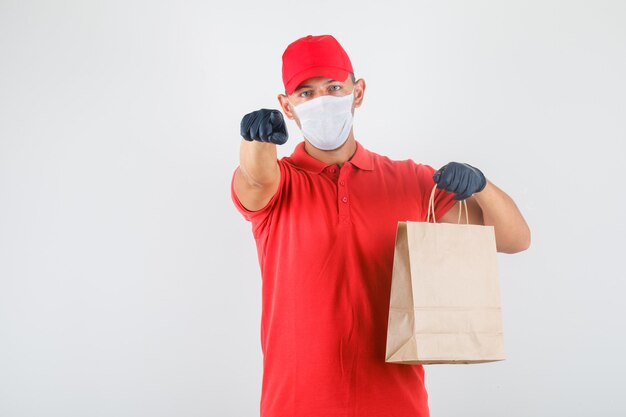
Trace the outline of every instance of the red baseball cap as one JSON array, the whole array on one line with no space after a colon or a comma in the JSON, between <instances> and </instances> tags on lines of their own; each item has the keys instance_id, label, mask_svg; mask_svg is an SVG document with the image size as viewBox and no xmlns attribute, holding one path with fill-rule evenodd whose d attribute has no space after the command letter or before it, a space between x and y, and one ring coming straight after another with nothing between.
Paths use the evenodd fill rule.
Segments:
<instances>
[{"instance_id":1,"label":"red baseball cap","mask_svg":"<svg viewBox=\"0 0 626 417\"><path fill-rule=\"evenodd\" d=\"M292 94L301 82L311 77L322 76L343 82L353 70L351 62L346 52L336 39L330 35L321 35L317 36L309 35L297 40L288 45L282 56L282 75L285 88L288 95Z\"/></svg>"}]
</instances>

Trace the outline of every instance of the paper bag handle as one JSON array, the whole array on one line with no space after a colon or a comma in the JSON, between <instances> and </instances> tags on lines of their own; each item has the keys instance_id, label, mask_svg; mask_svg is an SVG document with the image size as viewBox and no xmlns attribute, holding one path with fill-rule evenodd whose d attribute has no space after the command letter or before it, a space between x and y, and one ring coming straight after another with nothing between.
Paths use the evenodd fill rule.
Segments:
<instances>
[{"instance_id":1,"label":"paper bag handle","mask_svg":"<svg viewBox=\"0 0 626 417\"><path fill-rule=\"evenodd\" d=\"M432 212L433 223L436 223L434 206L434 202L435 192L437 188L437 184L435 184L432 190L430 195L429 202L427 217L427 222L430 222L430 217ZM460 224L462 211L461 212L461 208L464 207L466 220L466 224L469 224L469 218L468 213L467 204L465 200L461 200L459 207L459 212L457 224Z\"/></svg>"}]
</instances>

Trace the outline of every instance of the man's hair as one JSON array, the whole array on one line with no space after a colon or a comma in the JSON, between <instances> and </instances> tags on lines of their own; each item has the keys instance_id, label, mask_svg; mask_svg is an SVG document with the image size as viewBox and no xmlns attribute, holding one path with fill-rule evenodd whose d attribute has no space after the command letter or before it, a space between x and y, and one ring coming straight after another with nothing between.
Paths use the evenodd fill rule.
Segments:
<instances>
[{"instance_id":1,"label":"man's hair","mask_svg":"<svg viewBox=\"0 0 626 417\"><path fill-rule=\"evenodd\" d=\"M349 75L349 76L352 81L354 85L356 81L355 75L354 77L354 73L350 72ZM288 95L286 89L285 90L285 95Z\"/></svg>"}]
</instances>

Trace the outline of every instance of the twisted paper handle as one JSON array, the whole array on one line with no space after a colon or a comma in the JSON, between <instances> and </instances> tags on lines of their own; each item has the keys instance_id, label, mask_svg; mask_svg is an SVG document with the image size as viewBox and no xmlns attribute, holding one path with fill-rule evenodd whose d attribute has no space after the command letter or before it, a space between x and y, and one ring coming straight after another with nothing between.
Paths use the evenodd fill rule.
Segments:
<instances>
[{"instance_id":1,"label":"twisted paper handle","mask_svg":"<svg viewBox=\"0 0 626 417\"><path fill-rule=\"evenodd\" d=\"M436 223L434 206L434 202L435 192L437 188L437 184L435 184L433 188L429 199L429 203L427 217L427 222L430 222L430 217L432 212L433 223ZM457 224L460 224L462 211L461 212L461 208L464 207L466 219L466 224L469 224L469 218L468 213L467 204L465 200L461 200L461 204L459 206L459 212Z\"/></svg>"}]
</instances>

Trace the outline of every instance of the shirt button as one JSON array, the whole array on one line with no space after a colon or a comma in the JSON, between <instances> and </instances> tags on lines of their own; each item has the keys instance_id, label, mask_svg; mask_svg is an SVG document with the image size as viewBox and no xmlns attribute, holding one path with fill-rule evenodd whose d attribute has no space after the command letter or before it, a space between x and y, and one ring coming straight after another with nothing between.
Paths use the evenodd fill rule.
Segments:
<instances>
[{"instance_id":1,"label":"shirt button","mask_svg":"<svg viewBox=\"0 0 626 417\"><path fill-rule=\"evenodd\" d=\"M335 173L336 171L336 169L335 168L331 168L330 171L331 173Z\"/></svg>"},{"instance_id":2,"label":"shirt button","mask_svg":"<svg viewBox=\"0 0 626 417\"><path fill-rule=\"evenodd\" d=\"M343 186L345 185L345 181L341 180L340 179L339 183L342 187Z\"/></svg>"},{"instance_id":3,"label":"shirt button","mask_svg":"<svg viewBox=\"0 0 626 417\"><path fill-rule=\"evenodd\" d=\"M344 196L343 198L342 196L342 201L343 203L347 203L348 199L348 198Z\"/></svg>"}]
</instances>

